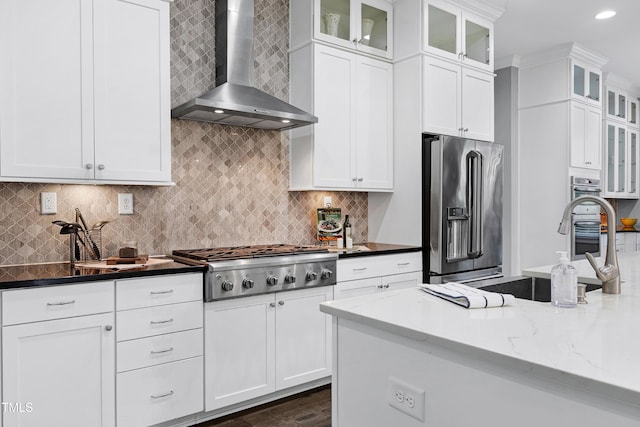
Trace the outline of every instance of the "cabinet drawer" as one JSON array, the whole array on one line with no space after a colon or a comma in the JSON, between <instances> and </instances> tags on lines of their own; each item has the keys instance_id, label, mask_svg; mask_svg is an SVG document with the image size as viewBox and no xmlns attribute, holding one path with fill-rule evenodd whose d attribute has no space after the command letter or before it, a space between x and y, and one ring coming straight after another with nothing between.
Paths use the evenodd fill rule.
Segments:
<instances>
[{"instance_id":1,"label":"cabinet drawer","mask_svg":"<svg viewBox=\"0 0 640 427\"><path fill-rule=\"evenodd\" d=\"M122 341L199 328L203 327L203 301L192 302L151 307L133 310L122 311L116 313L117 335L117 341Z\"/></svg>"},{"instance_id":2,"label":"cabinet drawer","mask_svg":"<svg viewBox=\"0 0 640 427\"><path fill-rule=\"evenodd\" d=\"M382 275L389 275L420 271L422 270L422 257L421 252L413 252L411 253L406 253L382 256L379 261L382 271Z\"/></svg>"},{"instance_id":3,"label":"cabinet drawer","mask_svg":"<svg viewBox=\"0 0 640 427\"><path fill-rule=\"evenodd\" d=\"M377 293L381 290L382 282L381 277L376 277L372 278L369 278L357 280L353 280L344 282L338 282L335 287L334 292L334 299L339 299L352 297L373 294Z\"/></svg>"},{"instance_id":4,"label":"cabinet drawer","mask_svg":"<svg viewBox=\"0 0 640 427\"><path fill-rule=\"evenodd\" d=\"M5 291L2 294L2 318L3 326L14 324L80 316L114 311L114 300L113 281L107 282L93 282L74 285L64 285L47 287Z\"/></svg>"},{"instance_id":5,"label":"cabinet drawer","mask_svg":"<svg viewBox=\"0 0 640 427\"><path fill-rule=\"evenodd\" d=\"M338 259L337 264L337 270L336 279L340 282L374 277L378 277L382 275L382 270L378 260L379 260L380 256L369 256L365 257L360 257L345 259L344 260Z\"/></svg>"},{"instance_id":6,"label":"cabinet drawer","mask_svg":"<svg viewBox=\"0 0 640 427\"><path fill-rule=\"evenodd\" d=\"M203 328L186 331L161 335L122 342L117 343L117 371L121 372L148 367L160 364L204 355L203 354Z\"/></svg>"},{"instance_id":7,"label":"cabinet drawer","mask_svg":"<svg viewBox=\"0 0 640 427\"><path fill-rule=\"evenodd\" d=\"M148 426L199 412L204 409L203 366L203 356L117 374L117 427L133 426L132 427Z\"/></svg>"},{"instance_id":8,"label":"cabinet drawer","mask_svg":"<svg viewBox=\"0 0 640 427\"><path fill-rule=\"evenodd\" d=\"M337 263L337 279L339 282L404 273L418 271L422 271L422 259L421 252L406 253L386 255L376 255L350 258L346 259L339 259Z\"/></svg>"},{"instance_id":9,"label":"cabinet drawer","mask_svg":"<svg viewBox=\"0 0 640 427\"><path fill-rule=\"evenodd\" d=\"M119 280L116 283L116 310L124 310L140 308L199 300L202 301L203 297L203 273L189 274L184 274L157 276L146 278Z\"/></svg>"}]
</instances>

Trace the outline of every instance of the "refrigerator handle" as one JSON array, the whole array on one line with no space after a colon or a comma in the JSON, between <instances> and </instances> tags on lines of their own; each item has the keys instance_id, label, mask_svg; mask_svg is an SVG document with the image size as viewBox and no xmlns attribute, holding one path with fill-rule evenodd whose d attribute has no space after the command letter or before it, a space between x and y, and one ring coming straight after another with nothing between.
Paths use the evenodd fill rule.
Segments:
<instances>
[{"instance_id":1,"label":"refrigerator handle","mask_svg":"<svg viewBox=\"0 0 640 427\"><path fill-rule=\"evenodd\" d=\"M469 228L469 245L468 258L479 258L483 253L483 205L483 155L477 151L470 151L467 155L467 204L470 215Z\"/></svg>"}]
</instances>

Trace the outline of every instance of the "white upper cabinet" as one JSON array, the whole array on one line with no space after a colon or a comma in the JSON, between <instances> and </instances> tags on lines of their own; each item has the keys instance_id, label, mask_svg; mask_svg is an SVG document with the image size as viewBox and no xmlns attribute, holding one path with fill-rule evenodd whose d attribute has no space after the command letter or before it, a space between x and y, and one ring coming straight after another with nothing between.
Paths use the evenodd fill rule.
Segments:
<instances>
[{"instance_id":1,"label":"white upper cabinet","mask_svg":"<svg viewBox=\"0 0 640 427\"><path fill-rule=\"evenodd\" d=\"M579 102L571 102L570 120L571 120L570 134L571 146L571 166L581 168L601 170L601 151L602 117L601 108L596 106L592 106Z\"/></svg>"},{"instance_id":2,"label":"white upper cabinet","mask_svg":"<svg viewBox=\"0 0 640 427\"><path fill-rule=\"evenodd\" d=\"M597 105L601 105L601 100L602 86L601 82L602 78L602 73L598 68L590 66L582 62L573 60L571 62L571 71L572 75L571 84L572 89L571 93L574 98L579 100L588 102Z\"/></svg>"},{"instance_id":3,"label":"white upper cabinet","mask_svg":"<svg viewBox=\"0 0 640 427\"><path fill-rule=\"evenodd\" d=\"M116 183L165 184L171 181L169 54L169 3L159 0L97 0L90 2L79 0L64 0L52 2L43 0L8 0L0 3L0 52L5 60L0 63L0 163L0 180L17 181L75 183Z\"/></svg>"},{"instance_id":4,"label":"white upper cabinet","mask_svg":"<svg viewBox=\"0 0 640 427\"><path fill-rule=\"evenodd\" d=\"M423 90L423 131L470 138L488 141L493 141L494 135L494 78L493 74L459 66L443 60L425 56L423 60L424 77Z\"/></svg>"},{"instance_id":5,"label":"white upper cabinet","mask_svg":"<svg viewBox=\"0 0 640 427\"><path fill-rule=\"evenodd\" d=\"M628 96L626 92L611 85L607 85L606 92L606 115L607 119L620 121L626 123L627 119L627 104Z\"/></svg>"},{"instance_id":6,"label":"white upper cabinet","mask_svg":"<svg viewBox=\"0 0 640 427\"><path fill-rule=\"evenodd\" d=\"M393 12L392 5L384 0L314 0L313 20L314 38L319 40L390 59L392 58Z\"/></svg>"},{"instance_id":7,"label":"white upper cabinet","mask_svg":"<svg viewBox=\"0 0 640 427\"><path fill-rule=\"evenodd\" d=\"M423 49L427 52L471 66L486 70L493 71L493 22L445 1L439 0L425 0L423 4L424 22L423 40L424 44Z\"/></svg>"},{"instance_id":8,"label":"white upper cabinet","mask_svg":"<svg viewBox=\"0 0 640 427\"><path fill-rule=\"evenodd\" d=\"M638 131L629 129L625 125L612 121L606 121L605 138L605 152L606 158L604 176L604 197L636 199L640 197L638 186L639 173L638 166L639 155L638 146Z\"/></svg>"},{"instance_id":9,"label":"white upper cabinet","mask_svg":"<svg viewBox=\"0 0 640 427\"><path fill-rule=\"evenodd\" d=\"M639 99L629 96L627 107L627 123L629 127L638 128L640 125Z\"/></svg>"},{"instance_id":10,"label":"white upper cabinet","mask_svg":"<svg viewBox=\"0 0 640 427\"><path fill-rule=\"evenodd\" d=\"M321 44L315 43L290 54L292 103L312 111L320 119L316 125L292 129L290 149L290 189L298 191L320 189L370 191L391 191L393 187L393 79L392 64L384 61Z\"/></svg>"}]
</instances>

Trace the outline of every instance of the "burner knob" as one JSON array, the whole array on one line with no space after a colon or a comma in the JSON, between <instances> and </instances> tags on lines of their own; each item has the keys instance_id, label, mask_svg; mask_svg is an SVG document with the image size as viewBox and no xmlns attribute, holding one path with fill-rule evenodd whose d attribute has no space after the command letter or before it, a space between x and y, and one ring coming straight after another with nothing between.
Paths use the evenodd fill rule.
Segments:
<instances>
[{"instance_id":1,"label":"burner knob","mask_svg":"<svg viewBox=\"0 0 640 427\"><path fill-rule=\"evenodd\" d=\"M254 286L254 281L250 279L245 278L244 280L243 278L242 284L243 288L248 289L252 289Z\"/></svg>"},{"instance_id":2,"label":"burner knob","mask_svg":"<svg viewBox=\"0 0 640 427\"><path fill-rule=\"evenodd\" d=\"M328 269L323 269L321 273L321 279L328 279L332 277L332 271Z\"/></svg>"},{"instance_id":3,"label":"burner knob","mask_svg":"<svg viewBox=\"0 0 640 427\"><path fill-rule=\"evenodd\" d=\"M294 274L288 273L285 277L285 283L290 283L288 284L294 283L296 282L296 278Z\"/></svg>"},{"instance_id":4,"label":"burner knob","mask_svg":"<svg viewBox=\"0 0 640 427\"><path fill-rule=\"evenodd\" d=\"M310 271L306 273L306 280L309 281L313 281L317 279L317 273L312 271Z\"/></svg>"},{"instance_id":5,"label":"burner knob","mask_svg":"<svg viewBox=\"0 0 640 427\"><path fill-rule=\"evenodd\" d=\"M269 275L266 280L268 286L274 286L278 284L278 279L276 276L270 275Z\"/></svg>"},{"instance_id":6,"label":"burner knob","mask_svg":"<svg viewBox=\"0 0 640 427\"><path fill-rule=\"evenodd\" d=\"M222 282L221 286L223 291L229 291L233 290L234 286L232 282L227 280L226 280Z\"/></svg>"}]
</instances>

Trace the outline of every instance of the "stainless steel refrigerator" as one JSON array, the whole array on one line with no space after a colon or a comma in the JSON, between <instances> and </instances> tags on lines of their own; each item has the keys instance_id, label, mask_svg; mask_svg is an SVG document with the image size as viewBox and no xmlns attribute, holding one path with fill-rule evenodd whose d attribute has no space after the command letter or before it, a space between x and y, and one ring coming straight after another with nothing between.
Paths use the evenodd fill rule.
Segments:
<instances>
[{"instance_id":1,"label":"stainless steel refrigerator","mask_svg":"<svg viewBox=\"0 0 640 427\"><path fill-rule=\"evenodd\" d=\"M423 270L425 279L432 283L441 283L449 281L467 281L483 278L501 276L502 252L502 214L503 146L499 144L450 136L423 134Z\"/></svg>"}]
</instances>

